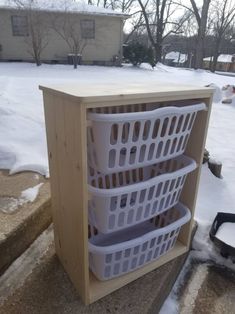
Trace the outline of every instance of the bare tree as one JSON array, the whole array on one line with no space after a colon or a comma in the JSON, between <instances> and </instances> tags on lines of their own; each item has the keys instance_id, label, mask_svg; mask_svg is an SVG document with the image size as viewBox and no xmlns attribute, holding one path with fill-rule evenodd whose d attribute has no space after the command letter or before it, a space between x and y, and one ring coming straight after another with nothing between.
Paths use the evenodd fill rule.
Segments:
<instances>
[{"instance_id":1,"label":"bare tree","mask_svg":"<svg viewBox=\"0 0 235 314\"><path fill-rule=\"evenodd\" d=\"M141 11L137 11L132 14L130 19L128 22L130 23L128 24L129 28L128 33L125 38L124 43L128 43L130 39L132 39L134 35L137 37L138 37L138 34L143 34L144 30L145 31L143 15Z\"/></svg>"},{"instance_id":2,"label":"bare tree","mask_svg":"<svg viewBox=\"0 0 235 314\"><path fill-rule=\"evenodd\" d=\"M105 8L112 8L113 10L117 9L121 10L121 12L125 13L129 13L132 6L135 1L136 3L136 0L88 0L88 2L86 2L90 5L93 5Z\"/></svg>"},{"instance_id":3,"label":"bare tree","mask_svg":"<svg viewBox=\"0 0 235 314\"><path fill-rule=\"evenodd\" d=\"M234 22L235 14L235 4L233 0L224 0L220 1L216 0L213 4L213 12L214 10L213 19L213 34L215 39L214 44L214 49L213 58L212 62L211 69L214 72L216 69L218 57L220 52L221 44L223 37L225 37L227 32Z\"/></svg>"},{"instance_id":4,"label":"bare tree","mask_svg":"<svg viewBox=\"0 0 235 314\"><path fill-rule=\"evenodd\" d=\"M28 52L33 58L37 66L41 66L41 55L43 51L46 47L48 43L48 35L49 25L46 23L45 16L41 11L37 9L35 0L13 0L16 5L17 5L19 9L24 9L24 14L27 19L27 26L28 30L25 36L25 42L28 47Z\"/></svg>"},{"instance_id":5,"label":"bare tree","mask_svg":"<svg viewBox=\"0 0 235 314\"><path fill-rule=\"evenodd\" d=\"M203 0L203 4L201 9L197 6L195 0L190 0L192 8L192 10L191 10L194 14L197 22L198 28L197 35L197 39L195 53L195 68L202 68L203 66L203 56L205 40L207 25L208 16L209 8L211 0Z\"/></svg>"},{"instance_id":6,"label":"bare tree","mask_svg":"<svg viewBox=\"0 0 235 314\"><path fill-rule=\"evenodd\" d=\"M185 47L186 52L188 56L187 59L187 65L190 69L192 66L192 64L193 56L195 52L194 49L195 51L195 29L197 29L196 20L190 16L190 18L186 21L182 27L184 39Z\"/></svg>"},{"instance_id":7,"label":"bare tree","mask_svg":"<svg viewBox=\"0 0 235 314\"><path fill-rule=\"evenodd\" d=\"M76 69L78 64L79 58L82 54L84 49L86 46L88 42L88 38L84 38L83 35L81 28L81 24L79 19L71 13L70 14L67 7L64 12L56 14L56 16L54 13L51 17L51 23L52 27L57 34L65 41L70 50L71 56L73 59L73 64L75 69Z\"/></svg>"},{"instance_id":8,"label":"bare tree","mask_svg":"<svg viewBox=\"0 0 235 314\"><path fill-rule=\"evenodd\" d=\"M152 1L150 0L145 1L139 0L138 1L142 11L143 15L148 36L151 44L155 51L155 55L156 63L161 61L163 44L164 39L171 34L178 34L182 32L181 28L184 22L189 18L188 14L184 15L177 20L173 19L172 18L176 9L177 9L174 4L172 0L161 0L163 1L155 0Z\"/></svg>"},{"instance_id":9,"label":"bare tree","mask_svg":"<svg viewBox=\"0 0 235 314\"><path fill-rule=\"evenodd\" d=\"M29 28L29 37L25 39L26 43L30 47L29 52L32 56L34 59L37 66L41 66L41 56L43 51L46 47L48 44L48 28L49 28L45 21L43 14L42 15L40 11L29 10L28 12Z\"/></svg>"}]
</instances>

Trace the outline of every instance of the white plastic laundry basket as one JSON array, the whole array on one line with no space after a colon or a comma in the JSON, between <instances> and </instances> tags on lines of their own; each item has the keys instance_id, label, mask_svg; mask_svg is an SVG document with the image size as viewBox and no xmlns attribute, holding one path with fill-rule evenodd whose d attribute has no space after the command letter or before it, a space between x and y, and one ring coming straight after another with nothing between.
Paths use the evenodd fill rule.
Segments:
<instances>
[{"instance_id":1,"label":"white plastic laundry basket","mask_svg":"<svg viewBox=\"0 0 235 314\"><path fill-rule=\"evenodd\" d=\"M119 231L108 235L93 233L92 234L89 240L89 261L91 269L98 279L105 280L113 278L134 270L158 258L173 248L180 230L181 226L188 222L191 217L190 211L183 205L179 203L173 208L161 214L155 218L127 229L124 231Z\"/></svg>"},{"instance_id":2,"label":"white plastic laundry basket","mask_svg":"<svg viewBox=\"0 0 235 314\"><path fill-rule=\"evenodd\" d=\"M124 172L104 175L96 172L90 169L89 186L90 199L89 204L89 219L90 223L103 233L110 233L128 227L146 220L159 214L177 204L186 178L187 174L196 168L196 162L190 158L182 155L170 160L162 162L158 164Z\"/></svg>"},{"instance_id":3,"label":"white plastic laundry basket","mask_svg":"<svg viewBox=\"0 0 235 314\"><path fill-rule=\"evenodd\" d=\"M88 129L88 158L89 164L98 171L105 173L112 173L141 167L172 158L183 154L198 111L206 109L206 105L203 103L179 107L171 106L148 111L123 113L96 113L92 112L88 113L88 118L91 122L91 126Z\"/></svg>"}]
</instances>

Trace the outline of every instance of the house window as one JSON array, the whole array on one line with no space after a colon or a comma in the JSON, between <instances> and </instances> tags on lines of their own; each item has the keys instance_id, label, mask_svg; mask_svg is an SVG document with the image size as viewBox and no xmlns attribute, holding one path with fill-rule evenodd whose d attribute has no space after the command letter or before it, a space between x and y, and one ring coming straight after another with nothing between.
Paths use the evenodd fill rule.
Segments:
<instances>
[{"instance_id":1,"label":"house window","mask_svg":"<svg viewBox=\"0 0 235 314\"><path fill-rule=\"evenodd\" d=\"M94 39L95 37L95 21L91 19L83 19L85 20L81 20L80 25L81 23L81 35L83 39Z\"/></svg>"},{"instance_id":2,"label":"house window","mask_svg":"<svg viewBox=\"0 0 235 314\"><path fill-rule=\"evenodd\" d=\"M11 16L12 30L13 37L14 36L28 36L28 21L27 16L21 16L13 15L15 16Z\"/></svg>"}]
</instances>

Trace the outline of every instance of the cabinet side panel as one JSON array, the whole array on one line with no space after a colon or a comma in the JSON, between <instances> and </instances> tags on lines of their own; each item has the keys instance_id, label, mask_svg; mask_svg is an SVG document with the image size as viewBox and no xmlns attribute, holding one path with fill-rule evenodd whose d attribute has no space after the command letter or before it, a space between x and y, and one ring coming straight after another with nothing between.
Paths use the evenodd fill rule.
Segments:
<instances>
[{"instance_id":1,"label":"cabinet side panel","mask_svg":"<svg viewBox=\"0 0 235 314\"><path fill-rule=\"evenodd\" d=\"M53 100L48 94L44 93L43 95L44 105L45 118L47 139L48 155L50 174L51 178L50 179L52 206L52 211L54 227L54 238L56 250L59 256L61 245L60 243L62 227L59 225L62 221L61 217L60 202L59 180L58 163L57 158L56 131L55 113L54 109Z\"/></svg>"},{"instance_id":2,"label":"cabinet side panel","mask_svg":"<svg viewBox=\"0 0 235 314\"><path fill-rule=\"evenodd\" d=\"M87 222L87 186L86 145L86 129L85 124L86 120L86 116L85 112L81 106L56 96L45 96L45 111L47 128L48 148L52 194L53 213L53 217L55 228L56 251L63 265L77 289L84 302L87 303L89 297L88 284L89 280L87 240L88 239Z\"/></svg>"},{"instance_id":3,"label":"cabinet side panel","mask_svg":"<svg viewBox=\"0 0 235 314\"><path fill-rule=\"evenodd\" d=\"M208 128L212 100L211 98L203 99L207 106L208 110L199 112L195 121L195 123L190 136L185 153L188 156L194 159L198 163L198 168L193 172L188 175L180 198L181 202L183 203L191 209L192 217L191 221L182 228L179 236L179 240L186 245L190 246L190 241L192 228L197 196L201 170L201 166L204 152L205 144Z\"/></svg>"}]
</instances>

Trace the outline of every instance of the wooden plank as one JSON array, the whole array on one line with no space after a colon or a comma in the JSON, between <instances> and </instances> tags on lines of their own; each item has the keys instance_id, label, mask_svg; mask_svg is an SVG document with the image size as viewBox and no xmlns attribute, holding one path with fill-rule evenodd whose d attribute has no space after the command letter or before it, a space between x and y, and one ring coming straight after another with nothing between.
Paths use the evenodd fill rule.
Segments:
<instances>
[{"instance_id":1,"label":"wooden plank","mask_svg":"<svg viewBox=\"0 0 235 314\"><path fill-rule=\"evenodd\" d=\"M208 97L208 92L204 93L196 94L195 93L186 95L182 94L176 95L170 95L150 97L142 98L140 97L136 99L120 100L105 101L101 102L91 103L87 103L86 106L87 109L92 108L103 107L116 106L120 106L134 104L161 102L175 101L182 100L198 100L199 102L207 97Z\"/></svg>"},{"instance_id":2,"label":"wooden plank","mask_svg":"<svg viewBox=\"0 0 235 314\"><path fill-rule=\"evenodd\" d=\"M53 123L55 124L56 137L54 141L56 142L56 148L54 148L56 157L54 161L57 165L52 167L51 179L51 185L57 195L54 196L56 209L53 216L55 224L56 233L59 228L59 247L57 252L63 265L77 289L84 302L87 303L89 296L88 286L89 282L87 241L88 237L87 222L87 188L86 155L86 129L85 125L86 117L85 112L83 108L73 103L65 102L58 97L54 96L50 104L46 103L46 107L52 106L54 115L54 121L46 121L49 125ZM54 185L59 186L54 189Z\"/></svg>"},{"instance_id":3,"label":"wooden plank","mask_svg":"<svg viewBox=\"0 0 235 314\"><path fill-rule=\"evenodd\" d=\"M45 118L47 138L48 156L50 172L51 197L52 201L52 212L54 224L54 237L56 250L58 255L61 256L61 233L62 227L60 224L62 221L60 210L60 201L59 178L59 173L57 157L56 134L55 111L53 99L53 96L47 93L43 93Z\"/></svg>"},{"instance_id":4,"label":"wooden plank","mask_svg":"<svg viewBox=\"0 0 235 314\"><path fill-rule=\"evenodd\" d=\"M103 297L133 281L140 277L157 268L168 262L173 259L187 252L187 247L178 241L177 241L173 249L166 254L161 257L157 260L144 266L141 268L117 278L105 281L99 281L91 272L90 277L90 303L94 302Z\"/></svg>"},{"instance_id":5,"label":"wooden plank","mask_svg":"<svg viewBox=\"0 0 235 314\"><path fill-rule=\"evenodd\" d=\"M209 98L213 91L213 88L185 85L163 84L156 83L152 84L130 84L126 85L122 84L104 84L106 85L97 84L92 88L86 85L71 84L67 85L40 86L40 90L41 89L49 93L58 94L61 96L67 97L67 99L74 100L76 99L77 103L87 104L96 103L95 107L98 103L119 101L124 102L132 100L137 101L142 100L147 101L147 99L166 98L181 96L186 96L192 95L197 98L197 95L202 95Z\"/></svg>"},{"instance_id":6,"label":"wooden plank","mask_svg":"<svg viewBox=\"0 0 235 314\"><path fill-rule=\"evenodd\" d=\"M201 169L206 139L208 128L210 113L211 113L212 97L204 99L208 109L207 111L198 112L186 149L185 154L194 159L198 163L198 168L193 172L188 175L180 198L181 202L185 204L191 210L192 218L190 222L184 226L182 228L179 235L179 239L183 243L189 247L190 243L191 235L193 224L193 220L195 209L198 191Z\"/></svg>"}]
</instances>

